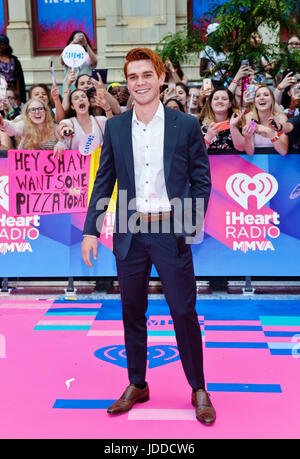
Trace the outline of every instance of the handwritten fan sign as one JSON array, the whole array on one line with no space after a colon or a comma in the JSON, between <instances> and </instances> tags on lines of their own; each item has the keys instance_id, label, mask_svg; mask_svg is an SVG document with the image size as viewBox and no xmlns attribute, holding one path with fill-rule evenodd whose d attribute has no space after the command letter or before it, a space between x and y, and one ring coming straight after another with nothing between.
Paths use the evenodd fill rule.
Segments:
<instances>
[{"instance_id":1,"label":"handwritten fan sign","mask_svg":"<svg viewBox=\"0 0 300 459\"><path fill-rule=\"evenodd\" d=\"M8 155L9 163L9 181L10 185L9 202L10 214L15 216L22 215L45 215L80 212L86 211L87 207L89 184L90 157L81 155L77 150L65 151L60 158L53 156L53 151L47 150L10 150Z\"/></svg>"},{"instance_id":2,"label":"handwritten fan sign","mask_svg":"<svg viewBox=\"0 0 300 459\"><path fill-rule=\"evenodd\" d=\"M62 58L65 65L71 68L77 68L82 66L86 60L86 52L84 48L80 45L78 44L71 44L64 48L62 55Z\"/></svg>"}]
</instances>

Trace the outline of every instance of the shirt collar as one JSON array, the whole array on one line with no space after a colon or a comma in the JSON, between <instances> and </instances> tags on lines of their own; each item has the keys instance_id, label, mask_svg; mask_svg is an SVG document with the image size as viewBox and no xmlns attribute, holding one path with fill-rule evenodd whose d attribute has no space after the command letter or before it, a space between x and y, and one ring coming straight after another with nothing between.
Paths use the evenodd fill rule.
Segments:
<instances>
[{"instance_id":1,"label":"shirt collar","mask_svg":"<svg viewBox=\"0 0 300 459\"><path fill-rule=\"evenodd\" d=\"M164 120L164 107L161 101L160 100L158 108L151 121L156 118L160 118L160 119ZM138 124L143 124L142 122L138 120L136 115L135 108L133 105L133 113L132 120L133 124L134 122Z\"/></svg>"}]
</instances>

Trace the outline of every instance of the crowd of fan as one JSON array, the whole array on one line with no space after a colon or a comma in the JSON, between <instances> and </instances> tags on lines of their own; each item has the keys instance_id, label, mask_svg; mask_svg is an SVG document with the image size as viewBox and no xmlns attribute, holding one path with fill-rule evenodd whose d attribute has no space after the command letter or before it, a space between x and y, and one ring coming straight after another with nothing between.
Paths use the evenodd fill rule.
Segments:
<instances>
[{"instance_id":1,"label":"crowd of fan","mask_svg":"<svg viewBox=\"0 0 300 459\"><path fill-rule=\"evenodd\" d=\"M169 108L182 111L198 118L209 154L232 150L252 155L262 147L273 148L277 153L284 155L288 152L300 152L300 75L282 68L281 81L272 85L264 83L267 79L267 72L258 79L257 74L247 63L243 63L237 73L232 78L228 87L221 86L218 72L213 72L213 66L209 53L200 55L200 72L201 82L190 84L180 67L175 69L169 58L165 63L166 71L166 82L161 91L161 102ZM75 70L66 67L61 92L55 84L50 88L43 84L34 85L29 89L27 97L21 64L13 52L5 35L0 35L0 149L7 150L14 148L25 149L44 149L53 150L59 154L65 149L79 149L80 139L86 134L96 134L102 142L106 120L132 107L132 101L126 85L116 82L106 86L102 81L100 73L93 77L91 71L97 67L97 58L86 35L79 31L74 31L68 42L79 43L86 49L88 58L86 64L79 69ZM295 47L300 50L300 38L292 35L288 42L288 49ZM3 78L7 84L4 97L2 89Z\"/></svg>"}]
</instances>

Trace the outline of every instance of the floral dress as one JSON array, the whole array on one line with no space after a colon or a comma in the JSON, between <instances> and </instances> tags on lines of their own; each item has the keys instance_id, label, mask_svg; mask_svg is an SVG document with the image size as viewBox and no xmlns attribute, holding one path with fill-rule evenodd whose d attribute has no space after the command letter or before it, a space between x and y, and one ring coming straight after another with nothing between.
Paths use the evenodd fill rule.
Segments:
<instances>
[{"instance_id":1,"label":"floral dress","mask_svg":"<svg viewBox=\"0 0 300 459\"><path fill-rule=\"evenodd\" d=\"M235 148L233 143L231 134L230 129L226 129L217 133L210 143L208 149L218 149L222 150L227 149L234 150ZM210 124L202 123L200 121L203 136L205 136L207 132L209 125Z\"/></svg>"}]
</instances>

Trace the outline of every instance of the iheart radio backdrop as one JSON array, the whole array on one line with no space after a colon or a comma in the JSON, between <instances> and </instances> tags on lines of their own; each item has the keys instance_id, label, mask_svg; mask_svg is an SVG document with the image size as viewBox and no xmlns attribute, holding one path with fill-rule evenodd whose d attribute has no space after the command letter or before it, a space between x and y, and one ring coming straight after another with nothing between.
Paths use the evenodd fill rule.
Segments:
<instances>
[{"instance_id":1,"label":"iheart radio backdrop","mask_svg":"<svg viewBox=\"0 0 300 459\"><path fill-rule=\"evenodd\" d=\"M300 276L300 155L292 154L282 157L277 154L258 154L251 157L236 154L210 156L212 179L212 192L204 227L204 234L192 248L196 276ZM7 158L0 158L0 277L23 277L116 276L115 258L112 252L112 239L114 220L114 205L110 206L99 242L99 254L93 268L88 268L81 259L82 232L88 199L94 175L89 169L92 162L83 159L75 152L67 152L60 165L50 160L52 152L25 152L21 162L20 152L9 152L10 164ZM13 170L21 165L28 170ZM151 276L157 276L155 268Z\"/></svg>"}]
</instances>

